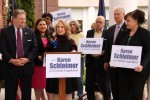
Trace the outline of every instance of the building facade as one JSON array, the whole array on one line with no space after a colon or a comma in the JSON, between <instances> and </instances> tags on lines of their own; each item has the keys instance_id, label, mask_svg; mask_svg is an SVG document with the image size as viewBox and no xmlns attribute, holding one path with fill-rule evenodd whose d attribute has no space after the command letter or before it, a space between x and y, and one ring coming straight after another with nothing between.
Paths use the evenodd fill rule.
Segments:
<instances>
[{"instance_id":1,"label":"building facade","mask_svg":"<svg viewBox=\"0 0 150 100\"><path fill-rule=\"evenodd\" d=\"M82 22L83 33L86 33L88 29L90 29L91 24L95 21L95 19L97 16L98 10L99 0L59 0L58 4L58 8L59 10L64 9L71 8L72 12L72 15L73 19L80 20L78 21ZM148 19L148 0L137 0L137 8L142 10L144 11L146 15L146 19ZM109 5L110 3L114 3L115 0L104 0L105 2L106 18L107 21L109 21L109 19L113 19L113 16L109 16L110 12L109 14ZM120 2L122 2L121 0Z\"/></svg>"},{"instance_id":2,"label":"building facade","mask_svg":"<svg viewBox=\"0 0 150 100\"><path fill-rule=\"evenodd\" d=\"M6 0L0 0L0 21L1 21L0 25L0 29L4 27L5 25L6 27L6 15L7 17L6 8Z\"/></svg>"},{"instance_id":3,"label":"building facade","mask_svg":"<svg viewBox=\"0 0 150 100\"><path fill-rule=\"evenodd\" d=\"M36 19L40 18L42 14L46 12L51 12L59 10L58 9L58 0L35 0L35 17Z\"/></svg>"}]
</instances>

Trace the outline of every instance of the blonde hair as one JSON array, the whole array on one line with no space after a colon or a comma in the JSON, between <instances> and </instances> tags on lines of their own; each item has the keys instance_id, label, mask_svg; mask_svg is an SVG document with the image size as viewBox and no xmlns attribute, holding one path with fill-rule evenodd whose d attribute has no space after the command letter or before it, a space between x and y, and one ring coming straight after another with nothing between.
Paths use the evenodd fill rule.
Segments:
<instances>
[{"instance_id":1,"label":"blonde hair","mask_svg":"<svg viewBox=\"0 0 150 100\"><path fill-rule=\"evenodd\" d=\"M71 31L70 33L70 28L67 22L61 19L59 20L58 20L55 26L55 37L57 34L57 27L59 23L62 23L64 27L65 31L65 33L64 36L65 34L68 38L69 39L70 39L70 35Z\"/></svg>"},{"instance_id":2,"label":"blonde hair","mask_svg":"<svg viewBox=\"0 0 150 100\"><path fill-rule=\"evenodd\" d=\"M113 11L119 10L117 11L119 11L123 14L125 15L125 9L121 6L118 6L114 7Z\"/></svg>"}]
</instances>

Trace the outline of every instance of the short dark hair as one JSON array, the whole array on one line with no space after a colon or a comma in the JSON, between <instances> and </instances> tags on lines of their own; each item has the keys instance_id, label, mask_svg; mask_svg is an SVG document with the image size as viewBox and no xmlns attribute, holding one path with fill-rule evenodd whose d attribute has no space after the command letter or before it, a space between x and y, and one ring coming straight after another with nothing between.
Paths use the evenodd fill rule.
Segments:
<instances>
[{"instance_id":1,"label":"short dark hair","mask_svg":"<svg viewBox=\"0 0 150 100\"><path fill-rule=\"evenodd\" d=\"M53 17L51 13L44 13L42 16L42 18L46 18L47 17L51 18L51 23L53 19Z\"/></svg>"},{"instance_id":2,"label":"short dark hair","mask_svg":"<svg viewBox=\"0 0 150 100\"><path fill-rule=\"evenodd\" d=\"M126 20L128 16L130 16L134 19L137 20L138 24L140 25L144 23L146 21L145 17L145 13L142 11L138 9L135 10L126 14L124 18Z\"/></svg>"}]
</instances>

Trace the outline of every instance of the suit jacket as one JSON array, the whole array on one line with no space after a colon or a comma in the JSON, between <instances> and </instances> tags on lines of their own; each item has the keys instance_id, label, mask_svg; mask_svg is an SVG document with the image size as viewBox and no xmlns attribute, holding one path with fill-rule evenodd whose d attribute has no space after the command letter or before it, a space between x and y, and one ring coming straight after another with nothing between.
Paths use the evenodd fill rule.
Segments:
<instances>
[{"instance_id":1,"label":"suit jacket","mask_svg":"<svg viewBox=\"0 0 150 100\"><path fill-rule=\"evenodd\" d=\"M131 38L129 44L129 46L141 46L142 48L141 64L144 68L142 72L144 74L149 74L150 72L150 40L149 42L150 36L150 32L147 30L141 27L138 27L138 28L136 32ZM127 30L122 40L121 45L127 45L128 40L129 36L130 30Z\"/></svg>"},{"instance_id":2,"label":"suit jacket","mask_svg":"<svg viewBox=\"0 0 150 100\"><path fill-rule=\"evenodd\" d=\"M50 41L51 43L50 38L52 38L52 33L48 34L45 34L46 39L47 37L48 43L46 46L47 47L44 47L41 37L40 33L37 29L35 32L35 36L37 43L38 51L37 49L37 54L34 61L36 66L43 66L43 61L39 60L38 57L38 56L42 56L43 57L45 52L48 52L50 48Z\"/></svg>"},{"instance_id":3,"label":"suit jacket","mask_svg":"<svg viewBox=\"0 0 150 100\"><path fill-rule=\"evenodd\" d=\"M91 60L91 59L95 59L89 54L86 55L85 65L86 67L90 64L88 63L92 63ZM88 30L87 32L87 36L85 37L90 38L94 38L95 29L91 29L93 30ZM105 40L106 36L106 30L103 30L102 34L102 38L104 38L103 47L102 51L103 50L105 50L105 42L106 38ZM100 57L99 55L99 59L100 63L103 63L103 56L105 55L101 55Z\"/></svg>"},{"instance_id":4,"label":"suit jacket","mask_svg":"<svg viewBox=\"0 0 150 100\"><path fill-rule=\"evenodd\" d=\"M30 62L26 63L23 67L18 67L10 63L9 62L11 58L15 59L16 57L16 53L17 49L16 44L16 40L15 29L13 25L10 26L6 28L2 29L0 40L1 46L1 50L3 55L3 59L6 66L5 67L5 71L8 72L4 74L8 74L17 75L18 73L18 71L20 71L19 73L23 75L31 76L33 72L33 68L34 64L33 62L37 51L37 45L36 40L34 34L34 32L30 29L26 27L23 28L22 30L23 30L22 34L23 48L24 56L25 58L29 58Z\"/></svg>"},{"instance_id":5,"label":"suit jacket","mask_svg":"<svg viewBox=\"0 0 150 100\"><path fill-rule=\"evenodd\" d=\"M124 35L126 30L126 26L124 22L122 26L123 27L121 27L119 32L116 38L115 42L114 44L113 42L114 36L116 25L116 24L112 26L108 29L106 33L107 33L106 36L107 39L105 47L106 48L105 51L105 58L104 56L105 62L110 62L111 51L112 47L113 44L115 45L119 45L120 44L122 39Z\"/></svg>"}]
</instances>

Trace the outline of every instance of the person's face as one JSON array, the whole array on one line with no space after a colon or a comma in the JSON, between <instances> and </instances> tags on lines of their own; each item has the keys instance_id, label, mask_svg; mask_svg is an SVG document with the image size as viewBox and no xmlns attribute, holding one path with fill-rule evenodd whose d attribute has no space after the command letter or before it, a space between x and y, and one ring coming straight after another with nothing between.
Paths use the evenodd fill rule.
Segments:
<instances>
[{"instance_id":1,"label":"person's face","mask_svg":"<svg viewBox=\"0 0 150 100\"><path fill-rule=\"evenodd\" d=\"M56 33L59 35L64 35L65 33L65 28L62 22L59 22L56 27Z\"/></svg>"},{"instance_id":2,"label":"person's face","mask_svg":"<svg viewBox=\"0 0 150 100\"><path fill-rule=\"evenodd\" d=\"M37 29L42 33L44 33L46 31L47 27L47 25L45 21L40 21L37 26Z\"/></svg>"},{"instance_id":3,"label":"person's face","mask_svg":"<svg viewBox=\"0 0 150 100\"><path fill-rule=\"evenodd\" d=\"M105 22L104 18L100 18L102 17L98 18L97 18L95 22L95 28L96 30L101 29L104 27L105 23Z\"/></svg>"},{"instance_id":4,"label":"person's face","mask_svg":"<svg viewBox=\"0 0 150 100\"><path fill-rule=\"evenodd\" d=\"M45 17L45 21L46 20L48 25L49 25L53 22L51 22L51 18L49 17Z\"/></svg>"},{"instance_id":5,"label":"person's face","mask_svg":"<svg viewBox=\"0 0 150 100\"><path fill-rule=\"evenodd\" d=\"M129 15L126 19L126 26L128 29L132 29L138 25L137 22L138 21L134 19L130 16Z\"/></svg>"},{"instance_id":6,"label":"person's face","mask_svg":"<svg viewBox=\"0 0 150 100\"><path fill-rule=\"evenodd\" d=\"M71 21L70 26L72 32L76 32L77 30L77 28L74 22L72 22Z\"/></svg>"},{"instance_id":7,"label":"person's face","mask_svg":"<svg viewBox=\"0 0 150 100\"><path fill-rule=\"evenodd\" d=\"M115 10L114 13L114 19L117 24L121 24L123 22L124 18L124 14L119 10Z\"/></svg>"},{"instance_id":8,"label":"person's face","mask_svg":"<svg viewBox=\"0 0 150 100\"><path fill-rule=\"evenodd\" d=\"M14 24L17 28L21 28L25 27L26 23L26 15L24 14L18 14L16 18L13 19Z\"/></svg>"}]
</instances>

